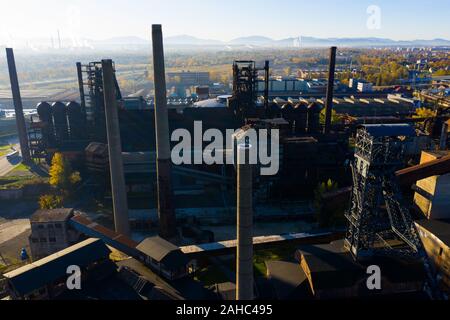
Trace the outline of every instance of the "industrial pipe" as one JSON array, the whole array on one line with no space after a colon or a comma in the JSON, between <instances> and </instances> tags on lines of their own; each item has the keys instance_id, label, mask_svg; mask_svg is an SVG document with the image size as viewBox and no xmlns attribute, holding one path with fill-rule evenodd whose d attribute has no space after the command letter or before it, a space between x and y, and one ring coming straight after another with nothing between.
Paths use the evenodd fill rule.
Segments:
<instances>
[{"instance_id":1,"label":"industrial pipe","mask_svg":"<svg viewBox=\"0 0 450 320\"><path fill-rule=\"evenodd\" d=\"M122 154L120 131L118 115L118 110L114 82L114 73L112 64L112 60L102 60L103 84L104 100L107 136L109 157L111 184L115 228L116 232L129 236L130 232L126 189L123 165Z\"/></svg>"}]
</instances>

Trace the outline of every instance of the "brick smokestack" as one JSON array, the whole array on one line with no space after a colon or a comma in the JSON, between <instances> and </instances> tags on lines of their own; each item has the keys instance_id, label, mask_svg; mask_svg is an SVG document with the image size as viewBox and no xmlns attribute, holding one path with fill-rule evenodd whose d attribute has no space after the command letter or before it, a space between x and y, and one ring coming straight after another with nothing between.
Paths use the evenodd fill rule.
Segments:
<instances>
[{"instance_id":1,"label":"brick smokestack","mask_svg":"<svg viewBox=\"0 0 450 320\"><path fill-rule=\"evenodd\" d=\"M157 152L157 179L159 230L159 235L166 239L173 238L176 234L176 220L173 202L173 193L171 179L170 145L167 102L164 58L163 39L161 25L152 25L153 60L154 72L155 94L155 121Z\"/></svg>"},{"instance_id":2,"label":"brick smokestack","mask_svg":"<svg viewBox=\"0 0 450 320\"><path fill-rule=\"evenodd\" d=\"M330 133L332 120L333 97L334 87L335 73L336 51L337 47L331 47L330 50L329 72L328 79L327 91L326 100L326 112L325 121L324 134Z\"/></svg>"},{"instance_id":3,"label":"brick smokestack","mask_svg":"<svg viewBox=\"0 0 450 320\"><path fill-rule=\"evenodd\" d=\"M23 112L23 108L18 79L15 61L13 50L12 48L6 48L7 61L8 65L11 86L12 94L14 105L16 122L18 133L21 151L22 158L24 163L31 164L31 158L26 127L25 118Z\"/></svg>"}]
</instances>

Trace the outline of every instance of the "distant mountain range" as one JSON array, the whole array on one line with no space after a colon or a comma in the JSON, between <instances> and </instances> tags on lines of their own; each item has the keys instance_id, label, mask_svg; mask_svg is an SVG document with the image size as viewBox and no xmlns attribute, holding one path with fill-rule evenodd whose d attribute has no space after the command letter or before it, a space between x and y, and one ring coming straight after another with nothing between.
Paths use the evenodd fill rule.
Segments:
<instances>
[{"instance_id":1,"label":"distant mountain range","mask_svg":"<svg viewBox=\"0 0 450 320\"><path fill-rule=\"evenodd\" d=\"M213 45L236 46L282 47L318 47L336 45L336 46L355 47L393 46L450 46L450 41L445 39L441 39L425 40L421 39L408 41L398 41L390 39L370 37L364 38L332 38L300 37L277 40L262 36L252 36L236 38L228 42L224 42L215 40L209 40L201 39L191 36L178 36L174 37L169 37L165 39L165 44L176 45Z\"/></svg>"},{"instance_id":2,"label":"distant mountain range","mask_svg":"<svg viewBox=\"0 0 450 320\"><path fill-rule=\"evenodd\" d=\"M252 36L240 37L227 42L223 41L207 39L203 39L188 35L178 35L164 38L164 42L166 46L171 47L189 49L199 48L204 49L208 48L213 49L233 49L246 48L250 49L255 48L284 48L295 47L299 48L336 46L341 47L408 47L432 47L436 46L450 47L450 41L445 39L438 39L426 40L422 39L405 41L401 40L399 41L386 38L367 37L357 38L321 38L305 36L288 38L277 40L267 37L258 35ZM133 36L127 37L115 37L103 40L80 39L78 47L72 45L73 41L69 39L63 39L63 47L68 48L111 49L116 50L139 50L151 46L151 40ZM50 47L50 43L48 39L36 39L30 42L23 40L22 46L33 49L40 45Z\"/></svg>"}]
</instances>

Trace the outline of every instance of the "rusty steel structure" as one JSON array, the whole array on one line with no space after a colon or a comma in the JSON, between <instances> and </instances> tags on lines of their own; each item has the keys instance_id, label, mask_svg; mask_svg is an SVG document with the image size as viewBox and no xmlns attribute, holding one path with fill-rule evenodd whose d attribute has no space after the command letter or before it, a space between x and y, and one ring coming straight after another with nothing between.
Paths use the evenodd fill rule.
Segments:
<instances>
[{"instance_id":1,"label":"rusty steel structure","mask_svg":"<svg viewBox=\"0 0 450 320\"><path fill-rule=\"evenodd\" d=\"M428 259L408 208L404 205L396 174L397 169L403 167L405 142L416 133L412 127L405 124L399 125L366 125L359 129L356 137L355 160L352 165L353 183L350 208L346 216L348 224L345 246L357 260L368 259L378 255L394 255L416 257L423 261L428 276L429 294L438 299L440 294L432 265Z\"/></svg>"},{"instance_id":2,"label":"rusty steel structure","mask_svg":"<svg viewBox=\"0 0 450 320\"><path fill-rule=\"evenodd\" d=\"M264 100L264 110L265 116L268 116L270 112L269 107L269 69L270 71L269 61L265 61L264 67L260 68L256 67L256 61L238 61L233 62L233 97L230 102L232 108L237 116L244 122L249 118L258 117L257 105L258 95L262 93ZM263 77L264 89L260 93L258 89L258 80L260 76L260 72L263 72Z\"/></svg>"}]
</instances>

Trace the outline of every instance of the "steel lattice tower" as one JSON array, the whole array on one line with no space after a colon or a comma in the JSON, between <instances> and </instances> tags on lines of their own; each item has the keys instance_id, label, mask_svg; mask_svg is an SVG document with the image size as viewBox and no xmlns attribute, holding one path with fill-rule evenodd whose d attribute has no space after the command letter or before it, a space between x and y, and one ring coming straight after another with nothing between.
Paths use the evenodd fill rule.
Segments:
<instances>
[{"instance_id":1,"label":"steel lattice tower","mask_svg":"<svg viewBox=\"0 0 450 320\"><path fill-rule=\"evenodd\" d=\"M415 130L409 125L398 124L396 125L366 125L358 130L356 140L355 159L352 165L353 185L350 208L346 216L349 223L345 243L346 248L350 251L356 260L368 258L382 254L407 256L416 257L423 260L428 278L428 285L433 296L439 296L438 286L434 274L434 270L427 256L409 211L402 201L402 197L394 172L404 167L404 154L405 142L415 135Z\"/></svg>"}]
</instances>

